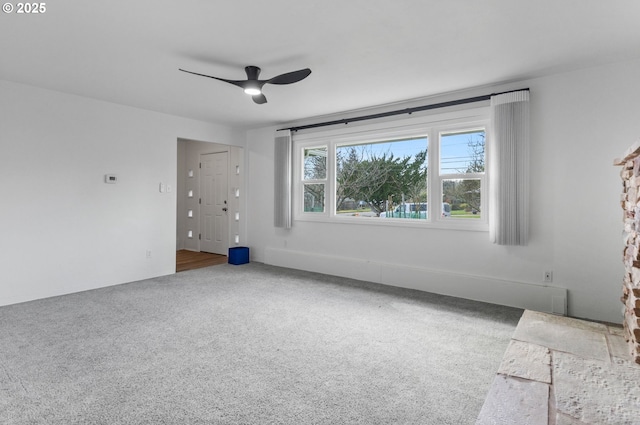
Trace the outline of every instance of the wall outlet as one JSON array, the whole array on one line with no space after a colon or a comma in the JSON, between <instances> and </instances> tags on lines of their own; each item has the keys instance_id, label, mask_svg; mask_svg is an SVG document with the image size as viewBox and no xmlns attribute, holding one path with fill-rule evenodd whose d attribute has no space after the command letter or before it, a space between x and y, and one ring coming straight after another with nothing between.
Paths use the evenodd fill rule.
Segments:
<instances>
[{"instance_id":1,"label":"wall outlet","mask_svg":"<svg viewBox=\"0 0 640 425\"><path fill-rule=\"evenodd\" d=\"M543 281L547 283L551 283L553 280L553 272L551 271L545 271L544 274Z\"/></svg>"}]
</instances>

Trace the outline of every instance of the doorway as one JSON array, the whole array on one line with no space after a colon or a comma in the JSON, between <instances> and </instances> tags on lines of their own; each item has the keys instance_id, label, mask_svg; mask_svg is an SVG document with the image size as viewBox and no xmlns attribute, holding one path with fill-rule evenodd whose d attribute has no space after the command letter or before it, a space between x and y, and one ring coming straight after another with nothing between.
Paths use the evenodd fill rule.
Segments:
<instances>
[{"instance_id":1,"label":"doorway","mask_svg":"<svg viewBox=\"0 0 640 425\"><path fill-rule=\"evenodd\" d=\"M246 244L245 198L244 187L244 151L243 147L186 139L178 139L177 151L176 212L176 251L203 252L210 256L219 255L227 256L229 247Z\"/></svg>"}]
</instances>

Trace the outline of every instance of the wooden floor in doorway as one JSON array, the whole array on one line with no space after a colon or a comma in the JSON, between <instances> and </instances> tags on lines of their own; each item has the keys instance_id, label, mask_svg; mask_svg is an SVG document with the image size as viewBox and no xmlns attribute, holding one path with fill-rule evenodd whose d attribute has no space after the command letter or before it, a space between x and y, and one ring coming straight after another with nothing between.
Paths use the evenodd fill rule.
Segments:
<instances>
[{"instance_id":1,"label":"wooden floor in doorway","mask_svg":"<svg viewBox=\"0 0 640 425\"><path fill-rule=\"evenodd\" d=\"M178 272L217 265L227 263L228 257L224 255L215 254L203 252L197 252L186 250L178 250L176 253L176 272Z\"/></svg>"}]
</instances>

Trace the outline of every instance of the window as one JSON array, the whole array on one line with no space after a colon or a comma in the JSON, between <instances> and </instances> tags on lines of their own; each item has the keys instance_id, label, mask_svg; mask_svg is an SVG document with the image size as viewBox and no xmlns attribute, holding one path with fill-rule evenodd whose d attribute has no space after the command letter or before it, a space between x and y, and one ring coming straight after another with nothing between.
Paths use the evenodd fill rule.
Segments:
<instances>
[{"instance_id":1,"label":"window","mask_svg":"<svg viewBox=\"0 0 640 425\"><path fill-rule=\"evenodd\" d=\"M325 211L325 193L327 174L327 146L304 148L303 181L303 194L304 212L308 212L321 213Z\"/></svg>"},{"instance_id":2,"label":"window","mask_svg":"<svg viewBox=\"0 0 640 425\"><path fill-rule=\"evenodd\" d=\"M450 205L450 218L481 218L483 209L483 189L485 185L485 129L477 129L458 132L448 132L440 133L440 168L439 175L444 202Z\"/></svg>"},{"instance_id":3,"label":"window","mask_svg":"<svg viewBox=\"0 0 640 425\"><path fill-rule=\"evenodd\" d=\"M485 142L487 138L487 107L476 110L410 119L396 122L356 127L347 132L338 130L299 135L294 138L294 173L300 177L294 181L295 220L314 220L406 226L436 226L487 230L485 196L487 188L485 166Z\"/></svg>"},{"instance_id":4,"label":"window","mask_svg":"<svg viewBox=\"0 0 640 425\"><path fill-rule=\"evenodd\" d=\"M393 209L396 204L427 202L427 136L415 138L368 143L336 145L336 155L335 214L340 215L349 215L359 217L385 217L384 213ZM403 214L402 218L426 218L426 214Z\"/></svg>"}]
</instances>

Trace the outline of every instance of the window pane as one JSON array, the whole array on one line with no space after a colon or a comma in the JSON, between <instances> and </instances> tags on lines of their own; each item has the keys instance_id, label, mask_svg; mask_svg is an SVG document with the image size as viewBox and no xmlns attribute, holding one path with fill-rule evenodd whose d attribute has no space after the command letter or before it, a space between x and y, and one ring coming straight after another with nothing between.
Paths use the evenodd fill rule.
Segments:
<instances>
[{"instance_id":1,"label":"window pane","mask_svg":"<svg viewBox=\"0 0 640 425\"><path fill-rule=\"evenodd\" d=\"M325 198L325 184L304 184L304 212L324 212Z\"/></svg>"},{"instance_id":2,"label":"window pane","mask_svg":"<svg viewBox=\"0 0 640 425\"><path fill-rule=\"evenodd\" d=\"M418 219L427 219L427 209L428 211L427 203L413 203L402 203L398 205L394 206L387 211L382 213L381 216L383 218L395 218Z\"/></svg>"},{"instance_id":3,"label":"window pane","mask_svg":"<svg viewBox=\"0 0 640 425\"><path fill-rule=\"evenodd\" d=\"M320 147L316 148L312 148L304 149L304 179L307 180L326 179L327 161L327 147Z\"/></svg>"},{"instance_id":4,"label":"window pane","mask_svg":"<svg viewBox=\"0 0 640 425\"><path fill-rule=\"evenodd\" d=\"M440 134L440 174L455 174L485 172L485 130L477 130L469 132L445 133Z\"/></svg>"},{"instance_id":5,"label":"window pane","mask_svg":"<svg viewBox=\"0 0 640 425\"><path fill-rule=\"evenodd\" d=\"M427 137L422 136L414 138L366 144L336 146L336 214L363 217L386 216L385 212L401 204L412 204L427 203ZM412 214L418 218L425 218L417 214ZM405 218L412 218L410 213Z\"/></svg>"},{"instance_id":6,"label":"window pane","mask_svg":"<svg viewBox=\"0 0 640 425\"><path fill-rule=\"evenodd\" d=\"M481 179L444 179L443 184L444 202L450 205L450 216L453 218L481 218Z\"/></svg>"}]
</instances>

